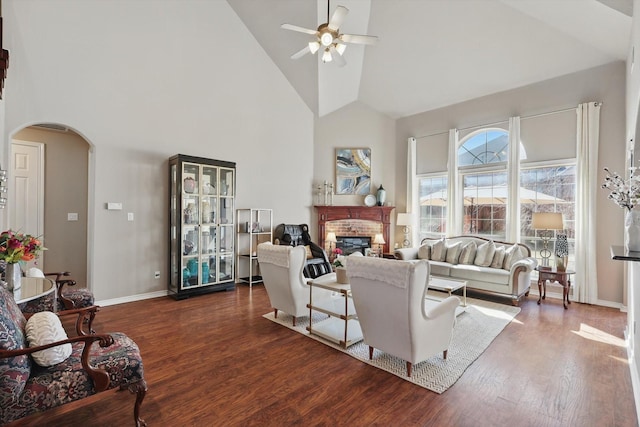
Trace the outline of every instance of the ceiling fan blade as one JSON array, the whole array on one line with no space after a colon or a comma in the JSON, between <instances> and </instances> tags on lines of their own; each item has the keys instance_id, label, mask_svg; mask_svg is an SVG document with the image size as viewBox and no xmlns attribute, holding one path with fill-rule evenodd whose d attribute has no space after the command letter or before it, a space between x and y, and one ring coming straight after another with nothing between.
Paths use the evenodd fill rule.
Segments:
<instances>
[{"instance_id":1,"label":"ceiling fan blade","mask_svg":"<svg viewBox=\"0 0 640 427\"><path fill-rule=\"evenodd\" d=\"M291 59L298 59L310 52L310 49L308 45L306 47L297 52L292 55L291 54Z\"/></svg>"},{"instance_id":2,"label":"ceiling fan blade","mask_svg":"<svg viewBox=\"0 0 640 427\"><path fill-rule=\"evenodd\" d=\"M346 65L346 61L343 57L336 49L334 46L330 46L330 51L332 55L333 60L335 61L338 66L342 67Z\"/></svg>"},{"instance_id":3,"label":"ceiling fan blade","mask_svg":"<svg viewBox=\"0 0 640 427\"><path fill-rule=\"evenodd\" d=\"M332 16L328 24L328 28L335 31L339 29L342 24L345 17L349 12L347 8L343 6L337 6L337 7Z\"/></svg>"},{"instance_id":4,"label":"ceiling fan blade","mask_svg":"<svg viewBox=\"0 0 640 427\"><path fill-rule=\"evenodd\" d=\"M312 35L316 35L317 34L317 30L310 29L290 24L281 24L281 28L283 29L300 32Z\"/></svg>"},{"instance_id":5,"label":"ceiling fan blade","mask_svg":"<svg viewBox=\"0 0 640 427\"><path fill-rule=\"evenodd\" d=\"M337 37L345 43L359 44L374 45L378 42L378 36L360 35L346 34L342 34Z\"/></svg>"}]
</instances>

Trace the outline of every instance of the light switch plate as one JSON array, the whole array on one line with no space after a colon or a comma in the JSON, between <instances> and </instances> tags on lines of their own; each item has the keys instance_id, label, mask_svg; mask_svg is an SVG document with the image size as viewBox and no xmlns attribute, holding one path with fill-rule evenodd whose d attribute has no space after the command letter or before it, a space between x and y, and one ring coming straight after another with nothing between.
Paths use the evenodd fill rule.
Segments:
<instances>
[{"instance_id":1,"label":"light switch plate","mask_svg":"<svg viewBox=\"0 0 640 427\"><path fill-rule=\"evenodd\" d=\"M78 221L78 213L68 213L68 221Z\"/></svg>"},{"instance_id":2,"label":"light switch plate","mask_svg":"<svg viewBox=\"0 0 640 427\"><path fill-rule=\"evenodd\" d=\"M114 202L108 202L107 205L107 209L110 210L122 210L122 203Z\"/></svg>"}]
</instances>

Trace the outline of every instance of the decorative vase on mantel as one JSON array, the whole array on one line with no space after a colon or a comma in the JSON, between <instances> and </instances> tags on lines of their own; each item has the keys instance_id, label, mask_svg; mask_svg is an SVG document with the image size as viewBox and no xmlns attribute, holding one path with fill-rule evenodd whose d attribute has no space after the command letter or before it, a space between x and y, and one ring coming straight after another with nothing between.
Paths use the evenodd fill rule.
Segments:
<instances>
[{"instance_id":1,"label":"decorative vase on mantel","mask_svg":"<svg viewBox=\"0 0 640 427\"><path fill-rule=\"evenodd\" d=\"M7 283L7 289L12 292L21 289L21 285L22 273L21 268L19 263L7 263L5 270L5 279Z\"/></svg>"},{"instance_id":2,"label":"decorative vase on mantel","mask_svg":"<svg viewBox=\"0 0 640 427\"><path fill-rule=\"evenodd\" d=\"M383 206L386 200L386 191L381 184L379 188L377 191L376 197L378 206Z\"/></svg>"},{"instance_id":3,"label":"decorative vase on mantel","mask_svg":"<svg viewBox=\"0 0 640 427\"><path fill-rule=\"evenodd\" d=\"M632 209L626 211L625 222L625 247L627 251L640 252L640 211Z\"/></svg>"}]
</instances>

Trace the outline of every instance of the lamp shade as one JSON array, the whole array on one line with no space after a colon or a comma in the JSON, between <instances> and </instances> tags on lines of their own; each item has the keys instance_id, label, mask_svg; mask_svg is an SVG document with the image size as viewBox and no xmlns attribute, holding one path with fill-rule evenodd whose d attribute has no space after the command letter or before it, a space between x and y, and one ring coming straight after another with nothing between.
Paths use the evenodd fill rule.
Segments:
<instances>
[{"instance_id":1,"label":"lamp shade","mask_svg":"<svg viewBox=\"0 0 640 427\"><path fill-rule=\"evenodd\" d=\"M336 234L333 232L328 232L326 237L326 241L328 242L335 243L337 242Z\"/></svg>"},{"instance_id":2,"label":"lamp shade","mask_svg":"<svg viewBox=\"0 0 640 427\"><path fill-rule=\"evenodd\" d=\"M413 215L410 213L398 213L397 216L397 225L400 226L411 226L413 223Z\"/></svg>"},{"instance_id":3,"label":"lamp shade","mask_svg":"<svg viewBox=\"0 0 640 427\"><path fill-rule=\"evenodd\" d=\"M374 240L373 243L376 244L385 244L385 241L382 234L380 233L376 234L375 234Z\"/></svg>"},{"instance_id":4,"label":"lamp shade","mask_svg":"<svg viewBox=\"0 0 640 427\"><path fill-rule=\"evenodd\" d=\"M562 213L542 212L536 212L532 214L532 228L539 230L560 230L564 228L563 219Z\"/></svg>"}]
</instances>

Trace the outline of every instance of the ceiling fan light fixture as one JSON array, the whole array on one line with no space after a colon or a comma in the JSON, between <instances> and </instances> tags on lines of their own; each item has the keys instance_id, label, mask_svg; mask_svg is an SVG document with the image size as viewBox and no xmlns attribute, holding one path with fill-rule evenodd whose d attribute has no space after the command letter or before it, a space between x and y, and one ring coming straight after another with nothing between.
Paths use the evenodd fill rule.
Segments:
<instances>
[{"instance_id":1,"label":"ceiling fan light fixture","mask_svg":"<svg viewBox=\"0 0 640 427\"><path fill-rule=\"evenodd\" d=\"M318 41L308 42L308 46L311 54L315 54L319 49L320 48L320 44Z\"/></svg>"},{"instance_id":2,"label":"ceiling fan light fixture","mask_svg":"<svg viewBox=\"0 0 640 427\"><path fill-rule=\"evenodd\" d=\"M320 36L320 43L325 47L327 47L331 45L333 41L333 37L331 33L329 32L323 32Z\"/></svg>"},{"instance_id":3,"label":"ceiling fan light fixture","mask_svg":"<svg viewBox=\"0 0 640 427\"><path fill-rule=\"evenodd\" d=\"M347 45L339 43L336 43L336 44L335 48L338 53L342 56L344 52L346 49Z\"/></svg>"},{"instance_id":4,"label":"ceiling fan light fixture","mask_svg":"<svg viewBox=\"0 0 640 427\"><path fill-rule=\"evenodd\" d=\"M322 62L324 63L331 62L333 59L331 54L328 48L324 51L322 58Z\"/></svg>"}]
</instances>

